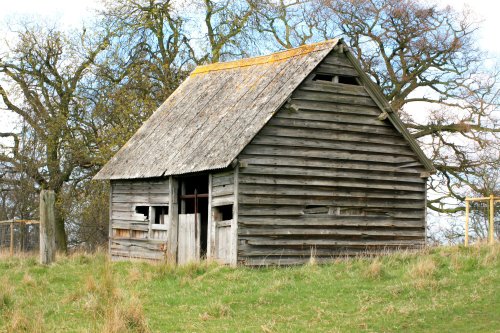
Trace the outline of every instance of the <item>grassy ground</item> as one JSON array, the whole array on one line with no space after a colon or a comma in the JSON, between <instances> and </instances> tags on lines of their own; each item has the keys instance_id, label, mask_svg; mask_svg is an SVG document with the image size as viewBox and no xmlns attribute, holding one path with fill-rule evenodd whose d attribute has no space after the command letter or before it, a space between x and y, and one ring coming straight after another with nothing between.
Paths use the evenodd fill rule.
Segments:
<instances>
[{"instance_id":1,"label":"grassy ground","mask_svg":"<svg viewBox=\"0 0 500 333\"><path fill-rule=\"evenodd\" d=\"M339 260L329 265L310 265L299 267L252 269L223 267L208 263L177 268L166 265L135 262L110 263L104 254L90 255L80 254L58 258L57 263L48 267L39 265L35 257L13 258L0 257L0 332L251 332L500 332L500 245L491 246L435 248L416 254L402 253L374 259L364 258Z\"/></svg>"}]
</instances>

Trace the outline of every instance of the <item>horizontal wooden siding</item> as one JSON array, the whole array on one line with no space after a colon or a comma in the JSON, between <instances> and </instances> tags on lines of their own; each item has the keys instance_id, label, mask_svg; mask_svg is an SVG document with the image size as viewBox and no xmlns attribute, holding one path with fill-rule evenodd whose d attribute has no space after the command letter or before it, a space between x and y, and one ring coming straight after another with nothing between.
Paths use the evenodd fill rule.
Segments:
<instances>
[{"instance_id":1,"label":"horizontal wooden siding","mask_svg":"<svg viewBox=\"0 0 500 333\"><path fill-rule=\"evenodd\" d=\"M158 260L163 258L167 237L167 230L151 230L149 220L145 220L144 215L136 213L136 206L168 206L169 202L169 179L121 180L111 181L112 190L111 193L111 220L110 253L114 260L129 258L138 258L143 259Z\"/></svg>"},{"instance_id":2,"label":"horizontal wooden siding","mask_svg":"<svg viewBox=\"0 0 500 333\"><path fill-rule=\"evenodd\" d=\"M377 119L381 112L362 86L316 81L311 80L315 73L329 73L337 75L355 75L354 69L343 56L332 53L294 93L290 102L277 113L242 152L239 157L242 166L239 173L238 262L249 265L305 263L314 255L320 262L339 255L355 255L389 249L420 247L425 242L425 180L419 176L425 170L405 140L389 122Z\"/></svg>"}]
</instances>

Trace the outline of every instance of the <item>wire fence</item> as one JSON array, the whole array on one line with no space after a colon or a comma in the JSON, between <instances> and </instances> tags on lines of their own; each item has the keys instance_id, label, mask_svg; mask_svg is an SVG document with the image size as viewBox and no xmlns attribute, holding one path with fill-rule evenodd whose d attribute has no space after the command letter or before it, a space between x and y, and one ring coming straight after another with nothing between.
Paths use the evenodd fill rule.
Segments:
<instances>
[{"instance_id":1,"label":"wire fence","mask_svg":"<svg viewBox=\"0 0 500 333\"><path fill-rule=\"evenodd\" d=\"M40 236L39 221L31 220L7 220L5 221L0 221L0 252L12 255L16 253L37 252L39 251L40 243Z\"/></svg>"}]
</instances>

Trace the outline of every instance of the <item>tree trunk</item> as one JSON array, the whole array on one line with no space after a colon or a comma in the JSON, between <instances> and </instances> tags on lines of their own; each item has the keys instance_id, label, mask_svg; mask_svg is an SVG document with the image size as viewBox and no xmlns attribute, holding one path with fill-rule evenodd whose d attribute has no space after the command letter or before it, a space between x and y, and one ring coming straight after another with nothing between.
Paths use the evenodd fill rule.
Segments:
<instances>
[{"instance_id":1,"label":"tree trunk","mask_svg":"<svg viewBox=\"0 0 500 333\"><path fill-rule=\"evenodd\" d=\"M63 252L67 252L67 237L65 229L64 219L61 215L57 208L56 207L55 216L55 232L56 246L57 250Z\"/></svg>"},{"instance_id":2,"label":"tree trunk","mask_svg":"<svg viewBox=\"0 0 500 333\"><path fill-rule=\"evenodd\" d=\"M56 203L54 211L55 217L55 238L57 251L63 252L67 252L67 236L65 228L65 222L64 218L61 213L60 201L61 189L54 190L55 194Z\"/></svg>"}]
</instances>

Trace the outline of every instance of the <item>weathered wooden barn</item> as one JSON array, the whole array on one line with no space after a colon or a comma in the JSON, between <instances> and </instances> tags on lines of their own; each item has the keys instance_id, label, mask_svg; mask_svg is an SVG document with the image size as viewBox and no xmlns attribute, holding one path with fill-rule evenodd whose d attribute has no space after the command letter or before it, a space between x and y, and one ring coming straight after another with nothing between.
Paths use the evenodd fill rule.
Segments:
<instances>
[{"instance_id":1,"label":"weathered wooden barn","mask_svg":"<svg viewBox=\"0 0 500 333\"><path fill-rule=\"evenodd\" d=\"M265 56L198 67L143 125L122 149L105 165L94 179L111 179L110 220L110 252L113 259L128 258L161 259L165 257L181 264L207 256L232 265L293 264L307 262L312 254L320 261L337 256L388 249L420 247L425 243L426 211L426 178L435 170L410 134L385 100L381 92L362 70L358 62L341 40L331 40Z\"/></svg>"}]
</instances>

